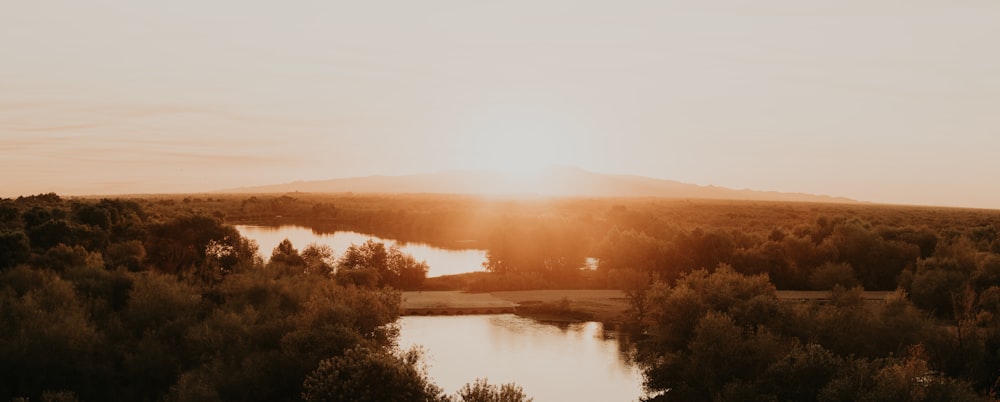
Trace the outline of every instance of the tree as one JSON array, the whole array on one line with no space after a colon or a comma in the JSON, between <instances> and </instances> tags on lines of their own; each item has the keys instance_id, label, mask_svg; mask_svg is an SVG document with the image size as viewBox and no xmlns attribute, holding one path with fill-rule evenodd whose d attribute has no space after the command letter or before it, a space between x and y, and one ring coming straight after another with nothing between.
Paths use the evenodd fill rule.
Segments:
<instances>
[{"instance_id":1,"label":"tree","mask_svg":"<svg viewBox=\"0 0 1000 402\"><path fill-rule=\"evenodd\" d=\"M834 377L841 369L844 364L843 360L821 346L816 344L801 345L795 344L785 355L771 364L764 372L758 380L757 394L775 395L777 400L790 401L816 401L819 393Z\"/></svg>"},{"instance_id":2,"label":"tree","mask_svg":"<svg viewBox=\"0 0 1000 402\"><path fill-rule=\"evenodd\" d=\"M629 304L631 316L637 324L645 320L646 314L650 307L650 302L649 291L654 282L651 277L652 273L631 269L618 270L612 274L613 281L616 287L623 291Z\"/></svg>"},{"instance_id":3,"label":"tree","mask_svg":"<svg viewBox=\"0 0 1000 402\"><path fill-rule=\"evenodd\" d=\"M102 255L97 252L90 252L81 246L68 246L64 244L59 244L50 248L33 260L33 264L39 267L43 267L52 269L56 271L63 271L69 268L83 266L87 265L103 267L104 263Z\"/></svg>"},{"instance_id":4,"label":"tree","mask_svg":"<svg viewBox=\"0 0 1000 402\"><path fill-rule=\"evenodd\" d=\"M597 249L597 256L600 268L609 270L622 269L632 269L647 272L653 272L662 265L662 246L658 240L643 233L630 230L623 231L615 229L609 232Z\"/></svg>"},{"instance_id":5,"label":"tree","mask_svg":"<svg viewBox=\"0 0 1000 402\"><path fill-rule=\"evenodd\" d=\"M735 272L731 267L722 264L712 274L703 269L684 275L673 288L663 283L656 283L649 291L649 311L646 317L645 328L650 337L640 351L640 361L646 366L647 388L652 391L669 391L670 397L682 400L706 400L719 395L723 388L739 381L749 380L751 375L762 371L777 358L784 345L767 327L777 327L781 319L788 316L784 306L777 300L776 291L765 275L748 276Z\"/></svg>"},{"instance_id":6,"label":"tree","mask_svg":"<svg viewBox=\"0 0 1000 402\"><path fill-rule=\"evenodd\" d=\"M381 272L387 270L388 253L384 243L369 240L359 246L352 243L348 248L338 262L338 268L346 269L371 268Z\"/></svg>"},{"instance_id":7,"label":"tree","mask_svg":"<svg viewBox=\"0 0 1000 402\"><path fill-rule=\"evenodd\" d=\"M410 255L403 253L397 246L390 247L387 268L386 284L401 289L407 290L418 289L422 284L425 278L429 268L425 261L418 261Z\"/></svg>"},{"instance_id":8,"label":"tree","mask_svg":"<svg viewBox=\"0 0 1000 402\"><path fill-rule=\"evenodd\" d=\"M12 232L4 230L0 232L0 270L12 267L19 263L27 261L31 253L29 241L28 237L21 231Z\"/></svg>"},{"instance_id":9,"label":"tree","mask_svg":"<svg viewBox=\"0 0 1000 402\"><path fill-rule=\"evenodd\" d=\"M72 207L77 221L86 225L96 226L103 230L107 230L111 227L112 221L112 214L106 209L98 205L78 203L74 203Z\"/></svg>"},{"instance_id":10,"label":"tree","mask_svg":"<svg viewBox=\"0 0 1000 402\"><path fill-rule=\"evenodd\" d=\"M62 219L56 219L47 221L37 226L31 227L26 230L29 237L31 246L36 249L44 250L59 244L74 245L81 244L81 242L87 242L94 243L99 242L99 232L89 232L85 228Z\"/></svg>"},{"instance_id":11,"label":"tree","mask_svg":"<svg viewBox=\"0 0 1000 402\"><path fill-rule=\"evenodd\" d=\"M457 393L453 402L531 402L534 400L525 395L522 388L513 383L507 383L500 386L489 384L487 379L476 379L473 384L465 384Z\"/></svg>"},{"instance_id":12,"label":"tree","mask_svg":"<svg viewBox=\"0 0 1000 402\"><path fill-rule=\"evenodd\" d=\"M419 351L413 350L397 356L380 350L375 350L363 347L358 347L346 351L344 355L321 361L318 367L304 380L302 398L308 402L447 402L447 398L439 388L429 381L425 373L418 366L420 355Z\"/></svg>"},{"instance_id":13,"label":"tree","mask_svg":"<svg viewBox=\"0 0 1000 402\"><path fill-rule=\"evenodd\" d=\"M818 396L818 401L893 401L910 402L981 401L985 399L976 395L965 382L942 376L930 369L920 346L910 347L904 357L868 360L850 358L835 378L821 390Z\"/></svg>"},{"instance_id":14,"label":"tree","mask_svg":"<svg viewBox=\"0 0 1000 402\"><path fill-rule=\"evenodd\" d=\"M741 328L728 314L710 311L701 318L694 330L693 336L687 347L687 351L683 353L683 364L677 368L677 386L699 396L697 400L708 400L733 383L752 380L778 359L786 349L786 345L775 335L763 328Z\"/></svg>"},{"instance_id":15,"label":"tree","mask_svg":"<svg viewBox=\"0 0 1000 402\"><path fill-rule=\"evenodd\" d=\"M963 291L970 276L956 259L950 258L932 257L927 259L920 260L913 276L909 291L913 301L917 306L942 316L948 316L954 312L954 296Z\"/></svg>"},{"instance_id":16,"label":"tree","mask_svg":"<svg viewBox=\"0 0 1000 402\"><path fill-rule=\"evenodd\" d=\"M273 250L270 259L270 264L280 264L292 269L298 269L303 272L307 264L304 259L294 247L290 240L286 238L281 241Z\"/></svg>"},{"instance_id":17,"label":"tree","mask_svg":"<svg viewBox=\"0 0 1000 402\"><path fill-rule=\"evenodd\" d=\"M4 272L0 279L0 326L4 329L0 334L0 399L7 400L14 396L38 397L45 390L75 390L85 397L90 396L96 400L101 386L107 384L101 375L107 360L101 356L102 334L90 319L86 306L74 289L74 284L59 277L52 271L31 269L24 265Z\"/></svg>"},{"instance_id":18,"label":"tree","mask_svg":"<svg viewBox=\"0 0 1000 402\"><path fill-rule=\"evenodd\" d=\"M167 222L151 225L148 236L144 245L148 255L148 259L164 272L181 274L210 269L215 269L225 274L242 261L250 261L255 257L256 249L245 243L237 230L231 226L226 225L214 218L203 215L190 215L176 218ZM252 251L255 255L244 255Z\"/></svg>"},{"instance_id":19,"label":"tree","mask_svg":"<svg viewBox=\"0 0 1000 402\"><path fill-rule=\"evenodd\" d=\"M681 236L677 241L677 245L684 253L686 257L685 266L681 267L683 273L698 269L711 269L722 263L728 263L736 250L732 236L728 233L717 230L704 231L699 227L689 233Z\"/></svg>"},{"instance_id":20,"label":"tree","mask_svg":"<svg viewBox=\"0 0 1000 402\"><path fill-rule=\"evenodd\" d=\"M334 257L334 253L331 247L325 244L321 245L316 243L310 243L302 250L301 255L304 260L306 267L306 273L328 277L334 274L336 263Z\"/></svg>"},{"instance_id":21,"label":"tree","mask_svg":"<svg viewBox=\"0 0 1000 402\"><path fill-rule=\"evenodd\" d=\"M17 206L16 203L10 200L0 200L0 229L5 229L10 230L18 228L21 226L21 218L20 210Z\"/></svg>"},{"instance_id":22,"label":"tree","mask_svg":"<svg viewBox=\"0 0 1000 402\"><path fill-rule=\"evenodd\" d=\"M886 240L871 230L862 222L851 222L836 226L831 236L826 239L824 245L835 250L836 261L848 263L853 267L862 285L868 290L890 290L896 288L896 278L904 269L915 264L920 254L920 248L915 245L900 241Z\"/></svg>"},{"instance_id":23,"label":"tree","mask_svg":"<svg viewBox=\"0 0 1000 402\"><path fill-rule=\"evenodd\" d=\"M109 268L124 267L131 271L139 271L146 256L146 252L141 241L134 240L127 241L116 243L110 245L104 255Z\"/></svg>"},{"instance_id":24,"label":"tree","mask_svg":"<svg viewBox=\"0 0 1000 402\"><path fill-rule=\"evenodd\" d=\"M809 277L809 283L812 288L816 290L829 290L838 285L847 288L852 288L858 286L859 282L855 275L854 269L847 263L837 263L827 262L816 269Z\"/></svg>"},{"instance_id":25,"label":"tree","mask_svg":"<svg viewBox=\"0 0 1000 402\"><path fill-rule=\"evenodd\" d=\"M418 289L426 276L428 269L426 262L418 261L410 255L403 253L398 246L394 245L387 249L384 243L369 240L360 246L352 244L338 262L338 281L359 285L370 283L373 279L378 285L395 287L401 289Z\"/></svg>"},{"instance_id":26,"label":"tree","mask_svg":"<svg viewBox=\"0 0 1000 402\"><path fill-rule=\"evenodd\" d=\"M490 234L486 260L482 266L488 271L502 274L532 272L541 273L549 279L560 280L570 279L578 274L585 259L584 243L580 239L581 230L571 225L555 225L544 223L514 225L502 226Z\"/></svg>"}]
</instances>

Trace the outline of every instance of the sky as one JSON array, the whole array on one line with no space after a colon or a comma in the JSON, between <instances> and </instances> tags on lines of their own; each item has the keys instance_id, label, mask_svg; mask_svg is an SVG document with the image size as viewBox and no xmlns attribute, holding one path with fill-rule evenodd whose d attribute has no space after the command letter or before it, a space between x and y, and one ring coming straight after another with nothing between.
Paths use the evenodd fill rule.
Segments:
<instances>
[{"instance_id":1,"label":"sky","mask_svg":"<svg viewBox=\"0 0 1000 402\"><path fill-rule=\"evenodd\" d=\"M265 1L5 0L0 10L0 198L49 192L70 195L209 191L244 186L380 174L399 175L458 169L528 171L552 165L571 165L598 172L639 175L705 185L833 195L874 202L1000 209L1000 2L993 0L668 0L646 1L516 0L497 2L458 0L396 1Z\"/></svg>"}]
</instances>

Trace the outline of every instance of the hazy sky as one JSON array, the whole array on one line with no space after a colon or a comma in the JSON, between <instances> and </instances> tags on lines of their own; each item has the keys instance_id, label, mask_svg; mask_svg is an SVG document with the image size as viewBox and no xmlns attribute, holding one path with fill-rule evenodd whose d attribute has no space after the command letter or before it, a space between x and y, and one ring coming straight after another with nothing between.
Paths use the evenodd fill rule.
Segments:
<instances>
[{"instance_id":1,"label":"hazy sky","mask_svg":"<svg viewBox=\"0 0 1000 402\"><path fill-rule=\"evenodd\" d=\"M738 188L819 193L879 202L1000 208L1000 2L993 0L869 0L443 1L73 1L6 0L0 8L0 197L53 191L63 194L202 191L251 185L374 174L404 174L475 168L514 170L558 164L611 173L625 173Z\"/></svg>"}]
</instances>

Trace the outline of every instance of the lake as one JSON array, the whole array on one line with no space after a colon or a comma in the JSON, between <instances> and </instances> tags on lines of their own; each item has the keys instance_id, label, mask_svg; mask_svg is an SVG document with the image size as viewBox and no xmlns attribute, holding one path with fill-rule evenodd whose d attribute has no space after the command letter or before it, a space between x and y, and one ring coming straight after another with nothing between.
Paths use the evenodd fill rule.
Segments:
<instances>
[{"instance_id":1,"label":"lake","mask_svg":"<svg viewBox=\"0 0 1000 402\"><path fill-rule=\"evenodd\" d=\"M595 322L552 325L509 314L495 315L435 316L403 316L398 321L401 328L400 346L422 345L430 375L449 395L478 378L488 378L491 384L515 382L536 402L571 401L629 402L638 400L643 394L641 372L626 360L619 334ZM318 233L309 228L300 226L273 226L237 225L236 229L244 236L257 242L265 259L283 239L289 239L299 251L311 243L329 245L338 257L352 244L362 244L369 239L389 245L397 242L355 232ZM481 271L486 252L478 249L450 250L417 243L403 243L399 249L430 265L428 276L436 276Z\"/></svg>"},{"instance_id":2,"label":"lake","mask_svg":"<svg viewBox=\"0 0 1000 402\"><path fill-rule=\"evenodd\" d=\"M616 331L605 330L601 323L593 322L553 325L510 314L495 315L435 316L404 316L399 319L401 330L399 343L404 349L414 345L422 345L430 377L450 395L477 378L488 378L491 384L515 382L536 402L585 401L601 402L636 401L643 395L641 372L623 355L622 338Z\"/></svg>"},{"instance_id":3,"label":"lake","mask_svg":"<svg viewBox=\"0 0 1000 402\"><path fill-rule=\"evenodd\" d=\"M311 243L325 244L331 247L338 259L351 244L360 245L369 240L385 243L387 247L398 242L360 233L347 231L338 231L334 233L318 233L307 227L289 225L281 226L237 225L235 227L241 235L257 242L263 255L266 260L277 245L287 237L299 252ZM418 243L398 243L401 251L411 255L419 261L424 260L429 266L428 277L483 271L482 263L486 260L486 251L478 249L451 250Z\"/></svg>"}]
</instances>

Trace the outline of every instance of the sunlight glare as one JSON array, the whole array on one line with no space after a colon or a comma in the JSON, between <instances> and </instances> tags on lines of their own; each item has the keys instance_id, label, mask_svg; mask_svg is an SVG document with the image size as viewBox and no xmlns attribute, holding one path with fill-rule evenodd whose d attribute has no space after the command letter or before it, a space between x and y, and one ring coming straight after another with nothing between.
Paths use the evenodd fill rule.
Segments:
<instances>
[{"instance_id":1,"label":"sunlight glare","mask_svg":"<svg viewBox=\"0 0 1000 402\"><path fill-rule=\"evenodd\" d=\"M463 160L459 163L467 168L488 170L500 172L513 178L525 180L535 178L542 170L555 165L579 165L583 160L582 155L584 143L578 139L578 129L557 116L542 115L538 110L519 110L515 109L502 113L497 113L479 121L467 133L463 141Z\"/></svg>"}]
</instances>

